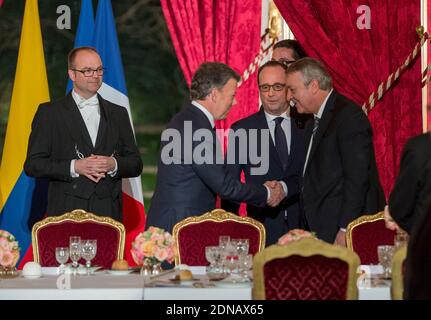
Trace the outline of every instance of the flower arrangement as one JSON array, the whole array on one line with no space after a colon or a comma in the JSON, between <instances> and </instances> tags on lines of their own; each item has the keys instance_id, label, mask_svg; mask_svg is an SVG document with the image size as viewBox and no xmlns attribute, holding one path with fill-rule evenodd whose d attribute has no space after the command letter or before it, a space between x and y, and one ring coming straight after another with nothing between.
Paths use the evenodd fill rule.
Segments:
<instances>
[{"instance_id":1,"label":"flower arrangement","mask_svg":"<svg viewBox=\"0 0 431 320\"><path fill-rule=\"evenodd\" d=\"M13 235L7 231L3 230L0 230L0 267L7 269L8 268L14 268L16 265L19 258L19 253L20 247L19 249L18 242Z\"/></svg>"},{"instance_id":2,"label":"flower arrangement","mask_svg":"<svg viewBox=\"0 0 431 320\"><path fill-rule=\"evenodd\" d=\"M301 240L299 239L306 238L311 238L316 237L314 233L300 229L293 229L286 233L286 234L279 238L278 243L280 245L286 245L294 241Z\"/></svg>"},{"instance_id":3,"label":"flower arrangement","mask_svg":"<svg viewBox=\"0 0 431 320\"><path fill-rule=\"evenodd\" d=\"M155 227L149 227L146 231L139 234L137 236L132 244L131 252L134 260L138 265L154 265L166 261L170 263L173 263L176 254L175 249L175 243L174 239L170 233L164 231L163 229Z\"/></svg>"}]
</instances>

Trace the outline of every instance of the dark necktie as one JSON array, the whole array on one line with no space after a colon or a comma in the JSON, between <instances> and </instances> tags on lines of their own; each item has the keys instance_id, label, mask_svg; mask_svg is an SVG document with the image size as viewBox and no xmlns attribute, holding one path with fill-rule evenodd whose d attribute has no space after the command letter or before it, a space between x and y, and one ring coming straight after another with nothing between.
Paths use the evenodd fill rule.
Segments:
<instances>
[{"instance_id":1,"label":"dark necktie","mask_svg":"<svg viewBox=\"0 0 431 320\"><path fill-rule=\"evenodd\" d=\"M320 119L318 117L314 117L314 124L312 134L313 138L314 137L318 128L319 122Z\"/></svg>"},{"instance_id":2,"label":"dark necktie","mask_svg":"<svg viewBox=\"0 0 431 320\"><path fill-rule=\"evenodd\" d=\"M289 155L286 136L281 124L284 119L285 118L279 117L278 117L274 119L276 126L275 124L275 129L274 133L275 139L276 149L282 164L284 170L286 169L288 161L288 157Z\"/></svg>"}]
</instances>

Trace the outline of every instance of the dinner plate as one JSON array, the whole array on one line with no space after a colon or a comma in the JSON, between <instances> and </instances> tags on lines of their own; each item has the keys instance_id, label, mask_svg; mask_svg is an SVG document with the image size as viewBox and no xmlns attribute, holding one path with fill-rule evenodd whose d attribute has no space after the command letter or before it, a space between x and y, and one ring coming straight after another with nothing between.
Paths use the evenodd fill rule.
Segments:
<instances>
[{"instance_id":1,"label":"dinner plate","mask_svg":"<svg viewBox=\"0 0 431 320\"><path fill-rule=\"evenodd\" d=\"M22 275L24 278L29 279L37 279L42 277L42 275Z\"/></svg>"},{"instance_id":2,"label":"dinner plate","mask_svg":"<svg viewBox=\"0 0 431 320\"><path fill-rule=\"evenodd\" d=\"M182 280L177 278L172 278L168 279L173 283L175 284L186 285L190 284L190 285L194 283L195 281L199 281L199 279L194 278L186 280Z\"/></svg>"},{"instance_id":3,"label":"dinner plate","mask_svg":"<svg viewBox=\"0 0 431 320\"><path fill-rule=\"evenodd\" d=\"M109 274L114 275L122 276L123 275L127 275L133 272L134 271L133 269L125 270L113 270L110 269L106 270Z\"/></svg>"},{"instance_id":4,"label":"dinner plate","mask_svg":"<svg viewBox=\"0 0 431 320\"><path fill-rule=\"evenodd\" d=\"M248 281L244 282L238 282L236 281L234 282L230 280L226 279L223 280L214 282L213 282L216 287L229 288L247 288L251 287L251 282Z\"/></svg>"}]
</instances>

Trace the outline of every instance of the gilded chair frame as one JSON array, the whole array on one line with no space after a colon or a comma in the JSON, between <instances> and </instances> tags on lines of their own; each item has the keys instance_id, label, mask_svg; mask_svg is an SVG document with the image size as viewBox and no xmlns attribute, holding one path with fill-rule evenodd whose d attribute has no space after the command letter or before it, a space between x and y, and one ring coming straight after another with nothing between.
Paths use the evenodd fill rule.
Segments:
<instances>
[{"instance_id":1,"label":"gilded chair frame","mask_svg":"<svg viewBox=\"0 0 431 320\"><path fill-rule=\"evenodd\" d=\"M407 245L403 245L395 251L392 260L392 283L391 290L392 300L403 300L403 288L404 290L403 281L403 263L406 257L407 253Z\"/></svg>"},{"instance_id":2,"label":"gilded chair frame","mask_svg":"<svg viewBox=\"0 0 431 320\"><path fill-rule=\"evenodd\" d=\"M360 260L357 254L344 247L330 244L315 238L302 238L302 239L292 242L287 245L279 245L277 244L269 246L255 256L253 263L253 277L254 281L253 294L253 299L260 300L265 300L266 298L265 292L264 269L265 264L275 259L284 258L295 255L303 257L309 257L314 255L318 255L329 258L336 258L345 262L348 264L348 277L346 297L347 300L357 300L358 298L357 278L358 278L357 270L360 264Z\"/></svg>"},{"instance_id":3,"label":"gilded chair frame","mask_svg":"<svg viewBox=\"0 0 431 320\"><path fill-rule=\"evenodd\" d=\"M369 223L380 220L384 220L384 211L382 211L372 215L363 215L349 223L347 227L346 234L346 240L347 248L354 250L353 248L353 244L352 235L354 229L362 224L367 223Z\"/></svg>"},{"instance_id":4,"label":"gilded chair frame","mask_svg":"<svg viewBox=\"0 0 431 320\"><path fill-rule=\"evenodd\" d=\"M265 246L266 235L266 231L264 225L258 221L249 217L243 217L226 211L222 209L216 209L198 216L194 216L188 217L179 222L174 225L173 230L173 236L175 240L176 252L178 253L175 258L175 265L181 264L181 258L179 252L179 234L182 229L187 226L204 222L209 221L220 223L228 221L233 221L237 223L249 225L255 228L259 231L260 238L258 251L260 252Z\"/></svg>"},{"instance_id":5,"label":"gilded chair frame","mask_svg":"<svg viewBox=\"0 0 431 320\"><path fill-rule=\"evenodd\" d=\"M120 243L119 247L117 251L117 259L123 259L124 254L125 238L125 228L123 224L109 217L102 216L98 216L94 214L81 209L77 209L70 212L67 212L62 215L58 216L51 216L44 219L34 224L32 231L32 235L33 257L35 262L39 263L39 248L37 239L39 231L49 225L61 224L66 221L70 221L76 223L81 223L85 222L92 221L96 223L104 225L108 225L114 228L119 232L120 238Z\"/></svg>"}]
</instances>

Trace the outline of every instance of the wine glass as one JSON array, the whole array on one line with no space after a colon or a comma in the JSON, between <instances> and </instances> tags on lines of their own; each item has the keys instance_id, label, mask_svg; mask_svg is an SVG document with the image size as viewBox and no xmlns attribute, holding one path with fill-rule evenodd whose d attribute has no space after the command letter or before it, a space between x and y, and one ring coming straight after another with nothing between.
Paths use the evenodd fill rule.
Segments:
<instances>
[{"instance_id":1,"label":"wine glass","mask_svg":"<svg viewBox=\"0 0 431 320\"><path fill-rule=\"evenodd\" d=\"M220 256L220 250L218 246L209 246L205 247L205 255L208 262L210 263L210 267L213 268L216 262L219 260Z\"/></svg>"},{"instance_id":2,"label":"wine glass","mask_svg":"<svg viewBox=\"0 0 431 320\"><path fill-rule=\"evenodd\" d=\"M69 258L69 248L65 247L57 247L55 250L55 254L57 262L60 264L59 269L59 274L61 274L64 272L65 266L65 262L66 264Z\"/></svg>"},{"instance_id":3,"label":"wine glass","mask_svg":"<svg viewBox=\"0 0 431 320\"><path fill-rule=\"evenodd\" d=\"M244 255L240 255L239 259L240 269L241 269L243 273L243 277L244 281L250 281L250 278L248 274L252 267L253 261L253 255L251 254L246 254Z\"/></svg>"},{"instance_id":4,"label":"wine glass","mask_svg":"<svg viewBox=\"0 0 431 320\"><path fill-rule=\"evenodd\" d=\"M75 274L78 267L78 262L81 257L81 238L78 236L72 236L68 239L70 239L69 244L69 252L70 258L72 261L72 266L74 269L74 274Z\"/></svg>"},{"instance_id":5,"label":"wine glass","mask_svg":"<svg viewBox=\"0 0 431 320\"><path fill-rule=\"evenodd\" d=\"M384 273L384 277L386 278L390 278L391 272L391 266L392 258L394 250L394 246L386 245L381 245L377 247L379 263L383 266Z\"/></svg>"},{"instance_id":6,"label":"wine glass","mask_svg":"<svg viewBox=\"0 0 431 320\"><path fill-rule=\"evenodd\" d=\"M236 240L236 244L238 253L239 256L246 255L249 253L249 239L233 239Z\"/></svg>"},{"instance_id":7,"label":"wine glass","mask_svg":"<svg viewBox=\"0 0 431 320\"><path fill-rule=\"evenodd\" d=\"M223 251L228 243L230 242L230 236L227 236L223 235L219 237L219 246L221 249Z\"/></svg>"},{"instance_id":8,"label":"wine glass","mask_svg":"<svg viewBox=\"0 0 431 320\"><path fill-rule=\"evenodd\" d=\"M84 260L86 260L86 263L87 275L90 275L91 261L96 256L97 250L97 240L81 240L81 255Z\"/></svg>"}]
</instances>

